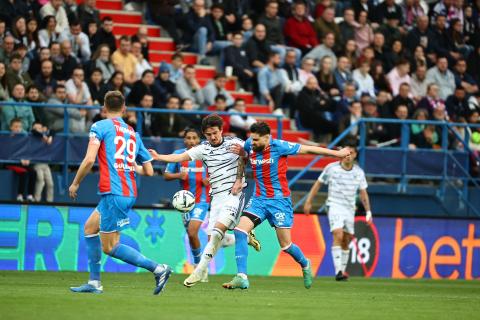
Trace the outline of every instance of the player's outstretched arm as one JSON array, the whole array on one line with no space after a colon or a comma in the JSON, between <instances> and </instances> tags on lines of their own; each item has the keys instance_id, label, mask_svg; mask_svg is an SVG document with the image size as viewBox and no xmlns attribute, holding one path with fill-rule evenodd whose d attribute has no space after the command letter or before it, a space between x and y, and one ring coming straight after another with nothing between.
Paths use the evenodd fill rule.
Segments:
<instances>
[{"instance_id":1,"label":"player's outstretched arm","mask_svg":"<svg viewBox=\"0 0 480 320\"><path fill-rule=\"evenodd\" d=\"M311 213L311 211L313 199L318 192L321 187L321 182L317 180L312 187L309 192L304 204L304 214L308 214L307 215Z\"/></svg>"},{"instance_id":2,"label":"player's outstretched arm","mask_svg":"<svg viewBox=\"0 0 480 320\"><path fill-rule=\"evenodd\" d=\"M368 189L360 189L359 193L360 197L360 199L365 209L366 213L366 219L367 223L371 223L373 219L371 209L369 197L367 190Z\"/></svg>"},{"instance_id":3,"label":"player's outstretched arm","mask_svg":"<svg viewBox=\"0 0 480 320\"><path fill-rule=\"evenodd\" d=\"M91 138L89 142L86 154L83 160L69 189L69 193L71 198L75 199L77 196L77 191L81 183L85 177L91 170L95 162L100 146L100 142L95 138Z\"/></svg>"},{"instance_id":4,"label":"player's outstretched arm","mask_svg":"<svg viewBox=\"0 0 480 320\"><path fill-rule=\"evenodd\" d=\"M343 158L349 155L351 151L347 146L347 148L343 148L340 150L333 150L326 148L315 146L303 145L302 144L298 153L301 154L314 154L326 156L330 156L339 158Z\"/></svg>"},{"instance_id":5,"label":"player's outstretched arm","mask_svg":"<svg viewBox=\"0 0 480 320\"><path fill-rule=\"evenodd\" d=\"M186 152L179 154L170 154L166 155L158 154L155 150L151 149L147 150L149 151L154 160L164 162L173 163L185 161L190 161L192 160L187 152Z\"/></svg>"},{"instance_id":6,"label":"player's outstretched arm","mask_svg":"<svg viewBox=\"0 0 480 320\"><path fill-rule=\"evenodd\" d=\"M245 171L245 158L240 156L238 160L238 165L236 177L236 180L232 188L231 194L235 195L239 194L243 189L243 179Z\"/></svg>"},{"instance_id":7,"label":"player's outstretched arm","mask_svg":"<svg viewBox=\"0 0 480 320\"><path fill-rule=\"evenodd\" d=\"M165 179L165 180L169 181L178 179L179 180L186 180L186 179L188 176L186 172L182 172L174 173L164 172L163 175Z\"/></svg>"}]
</instances>

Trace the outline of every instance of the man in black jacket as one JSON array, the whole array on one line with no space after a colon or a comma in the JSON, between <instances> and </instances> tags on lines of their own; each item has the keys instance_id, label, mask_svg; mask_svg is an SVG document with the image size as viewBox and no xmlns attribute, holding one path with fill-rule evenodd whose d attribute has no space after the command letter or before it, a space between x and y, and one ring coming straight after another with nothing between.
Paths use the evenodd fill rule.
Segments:
<instances>
[{"instance_id":1,"label":"man in black jacket","mask_svg":"<svg viewBox=\"0 0 480 320\"><path fill-rule=\"evenodd\" d=\"M116 41L112 31L113 31L113 21L111 17L107 16L102 19L102 23L101 27L95 34L92 39L92 52L96 51L97 48L102 44L107 44L110 49L110 53L115 52L116 48Z\"/></svg>"},{"instance_id":2,"label":"man in black jacket","mask_svg":"<svg viewBox=\"0 0 480 320\"><path fill-rule=\"evenodd\" d=\"M163 113L155 116L154 122L152 126L152 136L169 137L182 137L184 129L189 125L189 122L182 117L181 115L173 113ZM178 110L180 106L180 99L175 96L171 96L168 100L166 105L167 109Z\"/></svg>"},{"instance_id":3,"label":"man in black jacket","mask_svg":"<svg viewBox=\"0 0 480 320\"><path fill-rule=\"evenodd\" d=\"M191 49L195 52L199 54L200 64L208 64L205 58L207 53L211 51L213 47L214 37L214 31L210 21L208 18L204 0L194 0L191 9L185 17L185 29L183 35L184 42L191 44Z\"/></svg>"},{"instance_id":4,"label":"man in black jacket","mask_svg":"<svg viewBox=\"0 0 480 320\"><path fill-rule=\"evenodd\" d=\"M159 107L163 104L161 103L166 101L166 98L160 90L155 84L155 78L153 70L147 70L143 72L141 79L136 81L133 85L130 93L127 98L127 105L137 106L140 104L141 100L145 94L151 94L154 98L153 107Z\"/></svg>"},{"instance_id":5,"label":"man in black jacket","mask_svg":"<svg viewBox=\"0 0 480 320\"><path fill-rule=\"evenodd\" d=\"M246 51L242 48L243 40L243 34L239 32L233 34L232 39L233 45L230 46L224 49L224 63L227 68L229 66L233 68L233 75L237 77L239 81L242 88L250 92L252 88L252 83L254 79L254 74L250 66L249 60L247 56Z\"/></svg>"},{"instance_id":6,"label":"man in black jacket","mask_svg":"<svg viewBox=\"0 0 480 320\"><path fill-rule=\"evenodd\" d=\"M427 55L431 55L434 46L433 39L433 34L429 27L429 21L428 16L419 16L417 19L417 26L410 31L409 31L405 40L405 46L409 52L414 52L417 46L423 46L424 51Z\"/></svg>"},{"instance_id":7,"label":"man in black jacket","mask_svg":"<svg viewBox=\"0 0 480 320\"><path fill-rule=\"evenodd\" d=\"M251 67L259 69L265 66L269 58L271 52L269 43L266 39L266 27L262 24L257 24L254 29L254 33L251 38L247 41L246 46L246 51Z\"/></svg>"}]
</instances>

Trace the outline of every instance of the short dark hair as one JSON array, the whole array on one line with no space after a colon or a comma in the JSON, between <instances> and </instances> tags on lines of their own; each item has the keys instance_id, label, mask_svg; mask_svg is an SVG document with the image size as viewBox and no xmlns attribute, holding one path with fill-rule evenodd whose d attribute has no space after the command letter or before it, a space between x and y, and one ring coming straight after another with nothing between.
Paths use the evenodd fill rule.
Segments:
<instances>
[{"instance_id":1,"label":"short dark hair","mask_svg":"<svg viewBox=\"0 0 480 320\"><path fill-rule=\"evenodd\" d=\"M13 53L10 59L10 61L17 60L23 61L21 60L23 60L20 54L16 53Z\"/></svg>"},{"instance_id":2,"label":"short dark hair","mask_svg":"<svg viewBox=\"0 0 480 320\"><path fill-rule=\"evenodd\" d=\"M217 3L213 4L210 8L210 11L213 11L215 9L222 9L220 10L225 11L225 9L223 5L219 3Z\"/></svg>"},{"instance_id":3,"label":"short dark hair","mask_svg":"<svg viewBox=\"0 0 480 320\"><path fill-rule=\"evenodd\" d=\"M214 80L216 80L220 78L227 78L226 74L222 72L220 72L216 74L214 78Z\"/></svg>"},{"instance_id":4,"label":"short dark hair","mask_svg":"<svg viewBox=\"0 0 480 320\"><path fill-rule=\"evenodd\" d=\"M65 85L61 84L58 84L55 88L54 92L55 90L55 92L59 89L66 89Z\"/></svg>"},{"instance_id":5,"label":"short dark hair","mask_svg":"<svg viewBox=\"0 0 480 320\"><path fill-rule=\"evenodd\" d=\"M244 102L245 104L245 99L241 98L237 98L236 100L235 98L234 105L235 105L240 102Z\"/></svg>"},{"instance_id":6,"label":"short dark hair","mask_svg":"<svg viewBox=\"0 0 480 320\"><path fill-rule=\"evenodd\" d=\"M154 76L154 74L153 70L149 69L145 70L141 75L141 78L143 78L146 76L144 75L151 74Z\"/></svg>"},{"instance_id":7,"label":"short dark hair","mask_svg":"<svg viewBox=\"0 0 480 320\"><path fill-rule=\"evenodd\" d=\"M120 42L122 41L126 41L131 42L131 37L126 35L124 35L120 37Z\"/></svg>"},{"instance_id":8,"label":"short dark hair","mask_svg":"<svg viewBox=\"0 0 480 320\"><path fill-rule=\"evenodd\" d=\"M70 27L76 26L80 25L80 21L77 19L72 19L69 24Z\"/></svg>"},{"instance_id":9,"label":"short dark hair","mask_svg":"<svg viewBox=\"0 0 480 320\"><path fill-rule=\"evenodd\" d=\"M12 119L11 120L9 124L9 126L10 126L14 125L12 124L17 122L22 123L22 119L18 117L16 117Z\"/></svg>"},{"instance_id":10,"label":"short dark hair","mask_svg":"<svg viewBox=\"0 0 480 320\"><path fill-rule=\"evenodd\" d=\"M250 129L251 133L255 133L261 136L269 135L271 132L271 130L269 126L266 122L260 121L251 125Z\"/></svg>"},{"instance_id":11,"label":"short dark hair","mask_svg":"<svg viewBox=\"0 0 480 320\"><path fill-rule=\"evenodd\" d=\"M30 84L26 89L27 94L30 90L32 90L37 89L35 90L40 91L38 86L34 84Z\"/></svg>"},{"instance_id":12,"label":"short dark hair","mask_svg":"<svg viewBox=\"0 0 480 320\"><path fill-rule=\"evenodd\" d=\"M167 102L167 103L171 101L173 99L177 99L179 102L180 104L180 99L181 101L180 97L176 96L177 95L172 95L168 97Z\"/></svg>"},{"instance_id":13,"label":"short dark hair","mask_svg":"<svg viewBox=\"0 0 480 320\"><path fill-rule=\"evenodd\" d=\"M183 138L184 136L185 138L187 134L192 132L196 134L200 139L201 135L201 134L196 128L192 127L186 127L184 130Z\"/></svg>"},{"instance_id":14,"label":"short dark hair","mask_svg":"<svg viewBox=\"0 0 480 320\"><path fill-rule=\"evenodd\" d=\"M180 53L176 53L174 54L173 54L171 59L173 60L178 59L184 60L184 58L182 54Z\"/></svg>"},{"instance_id":15,"label":"short dark hair","mask_svg":"<svg viewBox=\"0 0 480 320\"><path fill-rule=\"evenodd\" d=\"M217 94L219 95L216 95L214 100L215 100L216 103L218 101L221 100L225 102L227 100L226 96L222 94Z\"/></svg>"},{"instance_id":16,"label":"short dark hair","mask_svg":"<svg viewBox=\"0 0 480 320\"><path fill-rule=\"evenodd\" d=\"M184 70L190 69L194 69L195 71L195 66L192 64L187 64L184 68Z\"/></svg>"},{"instance_id":17,"label":"short dark hair","mask_svg":"<svg viewBox=\"0 0 480 320\"><path fill-rule=\"evenodd\" d=\"M125 103L125 99L123 95L120 91L109 91L105 96L104 102L105 108L106 106L107 111L117 112L121 111Z\"/></svg>"},{"instance_id":18,"label":"short dark hair","mask_svg":"<svg viewBox=\"0 0 480 320\"><path fill-rule=\"evenodd\" d=\"M103 73L102 69L101 69L97 67L96 67L92 69L91 74L92 74L96 72L100 72L102 75L103 78Z\"/></svg>"},{"instance_id":19,"label":"short dark hair","mask_svg":"<svg viewBox=\"0 0 480 320\"><path fill-rule=\"evenodd\" d=\"M113 23L113 20L111 16L106 16L102 19L102 23L106 22L107 21L112 21Z\"/></svg>"},{"instance_id":20,"label":"short dark hair","mask_svg":"<svg viewBox=\"0 0 480 320\"><path fill-rule=\"evenodd\" d=\"M343 147L348 147L356 152L358 151L358 146L357 142L355 138L348 138L350 139L346 139L343 144Z\"/></svg>"},{"instance_id":21,"label":"short dark hair","mask_svg":"<svg viewBox=\"0 0 480 320\"><path fill-rule=\"evenodd\" d=\"M223 119L217 114L211 114L203 118L201 126L202 132L204 132L209 128L217 127L220 130L222 130L223 126Z\"/></svg>"}]
</instances>

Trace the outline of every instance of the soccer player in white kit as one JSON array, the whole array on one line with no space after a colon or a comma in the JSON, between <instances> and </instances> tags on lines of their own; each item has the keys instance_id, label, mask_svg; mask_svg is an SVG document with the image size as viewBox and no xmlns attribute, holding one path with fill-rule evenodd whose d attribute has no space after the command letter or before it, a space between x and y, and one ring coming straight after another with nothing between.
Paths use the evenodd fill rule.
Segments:
<instances>
[{"instance_id":1,"label":"soccer player in white kit","mask_svg":"<svg viewBox=\"0 0 480 320\"><path fill-rule=\"evenodd\" d=\"M211 190L211 204L208 228L209 241L203 252L201 259L194 271L184 282L185 286L190 287L201 281L208 269L208 264L212 260L226 235L226 231L234 228L238 223L245 204L245 195L243 190L246 186L244 174L245 160L238 155L229 151L233 145L244 145L244 141L237 138L222 136L223 120L215 113L202 119L202 132L208 140L179 154L160 155L153 150L149 150L154 160L168 162L176 162L201 160L207 168ZM253 234L249 234L249 244L260 251L260 245Z\"/></svg>"},{"instance_id":2,"label":"soccer player in white kit","mask_svg":"<svg viewBox=\"0 0 480 320\"><path fill-rule=\"evenodd\" d=\"M372 220L372 215L369 198L367 191L367 183L364 171L354 162L357 155L357 148L353 145L349 145L351 150L351 154L340 161L332 163L326 166L322 173L312 187L304 204L304 213L309 215L312 205L312 201L322 184L328 185L328 195L326 203L328 210L328 217L331 231L333 238L333 244L331 249L335 272L335 277L337 281L344 281L349 278L345 272L350 252L349 245L353 238L354 234L354 229L355 207L357 191L359 191L361 201L366 211L366 220L369 225Z\"/></svg>"}]
</instances>

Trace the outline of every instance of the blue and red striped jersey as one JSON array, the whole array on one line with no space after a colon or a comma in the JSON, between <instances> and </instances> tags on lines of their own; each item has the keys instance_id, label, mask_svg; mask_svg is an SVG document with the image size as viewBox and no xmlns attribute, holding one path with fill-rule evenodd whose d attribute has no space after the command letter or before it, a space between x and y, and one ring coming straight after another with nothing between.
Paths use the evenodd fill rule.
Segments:
<instances>
[{"instance_id":1,"label":"blue and red striped jersey","mask_svg":"<svg viewBox=\"0 0 480 320\"><path fill-rule=\"evenodd\" d=\"M138 134L128 125L124 122L121 117L102 120L93 124L90 130L90 138L101 144L98 153L98 159L100 174L98 189L100 195L111 194L129 197L137 197L135 162L145 163L153 160Z\"/></svg>"},{"instance_id":2,"label":"blue and red striped jersey","mask_svg":"<svg viewBox=\"0 0 480 320\"><path fill-rule=\"evenodd\" d=\"M297 154L300 149L300 144L294 143L276 139L271 139L269 144L262 152L257 152L252 149L252 142L250 137L245 143L244 148L248 154L253 173L254 183L255 181L254 194L257 197L272 198L282 198L289 197L291 194L288 184L287 177L287 156Z\"/></svg>"},{"instance_id":3,"label":"blue and red striped jersey","mask_svg":"<svg viewBox=\"0 0 480 320\"><path fill-rule=\"evenodd\" d=\"M208 173L201 160L194 160L192 161L186 161L179 163L168 163L165 171L169 173L175 173L184 172L188 173L188 178L185 180L180 180L180 185L183 190L187 190L191 192L195 195L197 204L203 202L210 203L210 186L203 186L203 179L208 178ZM183 154L186 150L185 148L174 151L174 154Z\"/></svg>"}]
</instances>

